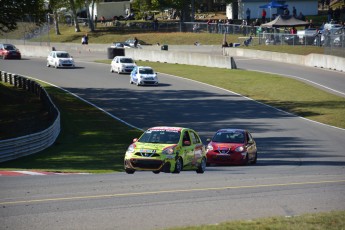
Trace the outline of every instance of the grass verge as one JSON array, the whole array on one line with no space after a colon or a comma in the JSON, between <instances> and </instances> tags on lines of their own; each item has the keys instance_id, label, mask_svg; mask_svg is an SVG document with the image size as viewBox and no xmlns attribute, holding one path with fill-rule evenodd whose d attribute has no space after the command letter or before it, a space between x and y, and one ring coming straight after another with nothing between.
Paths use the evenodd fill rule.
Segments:
<instances>
[{"instance_id":1,"label":"grass verge","mask_svg":"<svg viewBox=\"0 0 345 230\"><path fill-rule=\"evenodd\" d=\"M0 118L0 140L4 139L13 138L20 136L29 134L34 132L38 132L44 129L52 123L52 119L47 112L45 108L40 101L38 97L33 94L23 90L15 87L7 83L0 82L0 103L1 107Z\"/></svg>"},{"instance_id":2,"label":"grass verge","mask_svg":"<svg viewBox=\"0 0 345 230\"><path fill-rule=\"evenodd\" d=\"M215 225L208 225L196 226L177 228L169 228L169 230L235 230L327 230L341 230L345 229L345 211L333 211L328 213L308 214L303 215L299 216L287 217L278 217L264 218L256 219L248 221L236 221L226 222Z\"/></svg>"},{"instance_id":3,"label":"grass verge","mask_svg":"<svg viewBox=\"0 0 345 230\"><path fill-rule=\"evenodd\" d=\"M54 145L40 153L10 161L1 163L0 166L1 170L16 169L39 170L57 172L84 172L99 173L119 171L123 171L123 158L128 145L134 137L138 137L142 132L132 129L117 121L95 108L67 93L54 87L41 83L46 89L53 101L59 109L61 114L61 132L57 140ZM34 107L28 108L27 106L26 111L35 111ZM4 124L1 122L0 127Z\"/></svg>"}]
</instances>

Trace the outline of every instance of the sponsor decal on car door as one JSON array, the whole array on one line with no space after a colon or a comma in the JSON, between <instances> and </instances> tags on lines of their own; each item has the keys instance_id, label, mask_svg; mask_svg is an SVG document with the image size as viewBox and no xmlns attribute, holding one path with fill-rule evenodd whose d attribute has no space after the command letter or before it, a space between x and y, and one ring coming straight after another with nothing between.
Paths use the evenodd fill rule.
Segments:
<instances>
[{"instance_id":1,"label":"sponsor decal on car door","mask_svg":"<svg viewBox=\"0 0 345 230\"><path fill-rule=\"evenodd\" d=\"M191 165L191 164L194 160L194 146L191 140L189 132L186 130L183 135L183 141L182 145L183 147L183 151L184 165Z\"/></svg>"}]
</instances>

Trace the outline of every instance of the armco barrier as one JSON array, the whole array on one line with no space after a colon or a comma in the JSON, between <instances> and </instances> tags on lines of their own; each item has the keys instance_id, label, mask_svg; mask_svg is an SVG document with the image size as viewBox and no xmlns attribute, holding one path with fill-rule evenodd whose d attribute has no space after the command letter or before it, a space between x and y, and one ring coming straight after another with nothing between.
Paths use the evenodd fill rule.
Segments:
<instances>
[{"instance_id":1,"label":"armco barrier","mask_svg":"<svg viewBox=\"0 0 345 230\"><path fill-rule=\"evenodd\" d=\"M135 60L140 60L147 61L168 63L179 64L194 65L210 67L214 67L231 69L233 68L231 60L231 57L227 56L219 55L212 55L205 53L180 52L170 51L160 51L141 49L126 49L125 54Z\"/></svg>"},{"instance_id":2,"label":"armco barrier","mask_svg":"<svg viewBox=\"0 0 345 230\"><path fill-rule=\"evenodd\" d=\"M47 148L53 144L58 136L60 132L60 112L53 103L48 94L42 86L36 82L31 79L15 74L8 73L0 70L0 81L10 84L28 91L38 96L41 100L50 115L53 116L54 120L53 124L46 129L42 131L28 135L10 139L0 140L0 162L2 162L14 159L39 152Z\"/></svg>"},{"instance_id":3,"label":"armco barrier","mask_svg":"<svg viewBox=\"0 0 345 230\"><path fill-rule=\"evenodd\" d=\"M237 57L261 58L259 59L281 62L288 64L295 64L313 67L336 70L345 72L345 58L335 56L319 54L300 55L256 50L250 49L244 49L239 47L233 48L221 48L220 46L208 45L202 45L198 46L190 45L169 45L169 51L161 50L160 46L152 45L154 46L142 46L142 49L137 49L136 53L131 49L126 49L125 51L126 55L135 55L142 60L158 61L167 60L167 63L180 63L180 59L188 61L180 64L201 65L212 67L214 63L218 66L220 66L218 56L227 56L229 59L222 57L221 63L225 62L226 66L221 68L232 68L230 57L239 56ZM77 59L91 60L100 59L107 59L107 49L110 44L90 44L87 46L81 46L80 44L66 43L51 43L50 46L43 46L38 43L28 42L24 45L16 45L19 43L13 42L21 51L23 56L32 57L46 57L53 46L60 50L66 50ZM159 58L155 57L151 60L152 56L152 51L155 51ZM180 53L184 53L182 58L176 55ZM198 63L200 60L208 65ZM187 56L186 52L192 55ZM202 57L201 54L207 55Z\"/></svg>"},{"instance_id":4,"label":"armco barrier","mask_svg":"<svg viewBox=\"0 0 345 230\"><path fill-rule=\"evenodd\" d=\"M345 72L345 58L335 56L319 54L299 55L283 53L276 52L272 52L256 50L249 49L235 48L223 48L224 55L229 56L240 56L252 58L258 58L265 60L275 61L279 62L283 62L287 64L294 64L307 66L312 67L317 67L327 69L335 70Z\"/></svg>"}]
</instances>

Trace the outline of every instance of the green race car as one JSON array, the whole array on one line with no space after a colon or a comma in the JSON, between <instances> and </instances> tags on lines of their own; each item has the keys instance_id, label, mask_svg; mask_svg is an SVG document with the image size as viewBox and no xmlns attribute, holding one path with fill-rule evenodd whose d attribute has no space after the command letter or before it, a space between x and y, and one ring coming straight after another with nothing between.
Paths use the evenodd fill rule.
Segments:
<instances>
[{"instance_id":1,"label":"green race car","mask_svg":"<svg viewBox=\"0 0 345 230\"><path fill-rule=\"evenodd\" d=\"M132 174L137 170L152 171L155 173L165 172L180 173L181 170L196 170L197 173L204 173L206 166L206 150L198 134L193 129L178 127L153 127L144 132L139 139L135 138L132 143L127 149L124 160L125 173Z\"/></svg>"}]
</instances>

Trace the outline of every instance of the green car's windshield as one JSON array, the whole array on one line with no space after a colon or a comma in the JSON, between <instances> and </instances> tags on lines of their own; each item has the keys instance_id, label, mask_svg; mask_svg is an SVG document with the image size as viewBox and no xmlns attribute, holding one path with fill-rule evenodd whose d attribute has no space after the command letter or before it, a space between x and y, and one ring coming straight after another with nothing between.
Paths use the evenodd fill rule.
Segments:
<instances>
[{"instance_id":1,"label":"green car's windshield","mask_svg":"<svg viewBox=\"0 0 345 230\"><path fill-rule=\"evenodd\" d=\"M180 136L180 132L171 131L167 130L148 130L140 137L139 142L146 143L151 143L170 144L176 144L179 142Z\"/></svg>"}]
</instances>

